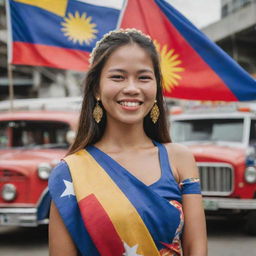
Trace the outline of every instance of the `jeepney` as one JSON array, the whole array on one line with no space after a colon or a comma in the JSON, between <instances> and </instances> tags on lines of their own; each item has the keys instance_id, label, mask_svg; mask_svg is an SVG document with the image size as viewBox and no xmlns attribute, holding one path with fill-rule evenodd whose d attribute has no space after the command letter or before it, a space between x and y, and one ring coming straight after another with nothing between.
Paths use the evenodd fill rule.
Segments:
<instances>
[{"instance_id":1,"label":"jeepney","mask_svg":"<svg viewBox=\"0 0 256 256\"><path fill-rule=\"evenodd\" d=\"M48 178L51 171L54 167L67 152L69 145L69 138L75 131L78 118L77 112L71 111L52 111L38 110L40 111L4 112L0 113L0 225L31 226L36 226L40 224L47 224L48 220L50 201L50 197L48 191Z\"/></svg>"},{"instance_id":2,"label":"jeepney","mask_svg":"<svg viewBox=\"0 0 256 256\"><path fill-rule=\"evenodd\" d=\"M223 215L227 216L239 214L246 219L245 228L249 234L256 235L256 118L255 105L251 104L251 107L242 107L238 108L234 105L230 108L224 108L216 106L215 108L210 107L205 110L201 108L193 108L183 112L182 109L177 108L171 116L171 135L174 142L186 144L194 154L199 169L204 205L207 214Z\"/></svg>"}]
</instances>

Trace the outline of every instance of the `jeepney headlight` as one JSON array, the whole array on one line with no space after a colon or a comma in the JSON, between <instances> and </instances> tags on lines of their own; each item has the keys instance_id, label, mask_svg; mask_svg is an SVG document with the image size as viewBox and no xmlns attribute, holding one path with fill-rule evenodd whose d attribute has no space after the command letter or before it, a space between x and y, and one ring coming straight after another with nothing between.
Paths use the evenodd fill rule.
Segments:
<instances>
[{"instance_id":1,"label":"jeepney headlight","mask_svg":"<svg viewBox=\"0 0 256 256\"><path fill-rule=\"evenodd\" d=\"M50 173L52 169L51 165L48 163L40 163L38 166L38 174L39 178L44 179L42 180L47 180L49 177Z\"/></svg>"},{"instance_id":2,"label":"jeepney headlight","mask_svg":"<svg viewBox=\"0 0 256 256\"><path fill-rule=\"evenodd\" d=\"M255 167L251 166L250 166L246 168L245 173L245 180L249 183L255 183L256 181L256 171Z\"/></svg>"},{"instance_id":3,"label":"jeepney headlight","mask_svg":"<svg viewBox=\"0 0 256 256\"><path fill-rule=\"evenodd\" d=\"M2 198L6 201L11 201L15 199L17 193L15 185L11 184L7 184L3 185L2 191L1 195L2 193Z\"/></svg>"}]
</instances>

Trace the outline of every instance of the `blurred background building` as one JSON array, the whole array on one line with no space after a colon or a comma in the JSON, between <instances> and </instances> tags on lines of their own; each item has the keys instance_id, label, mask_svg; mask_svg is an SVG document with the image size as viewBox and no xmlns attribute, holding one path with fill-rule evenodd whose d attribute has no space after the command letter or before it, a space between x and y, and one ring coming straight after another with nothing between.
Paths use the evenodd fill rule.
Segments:
<instances>
[{"instance_id":1,"label":"blurred background building","mask_svg":"<svg viewBox=\"0 0 256 256\"><path fill-rule=\"evenodd\" d=\"M238 62L246 71L256 77L256 0L221 0L220 20L214 23L202 28L202 31ZM83 73L43 67L21 66L17 65L13 67L14 85L14 92L15 98L32 98L37 97L41 98L71 96L81 95L82 88L82 84L85 74ZM5 9L5 0L0 0L0 100L8 99L8 86L7 63L7 35ZM168 1L175 6L175 0ZM184 9L188 7L184 4ZM209 8L209 16L211 11ZM195 0L192 3L196 4Z\"/></svg>"},{"instance_id":2,"label":"blurred background building","mask_svg":"<svg viewBox=\"0 0 256 256\"><path fill-rule=\"evenodd\" d=\"M212 24L202 29L202 31L210 37L214 41L225 51L231 56L248 72L256 78L256 9L256 0L222 0L221 5L221 19L215 23Z\"/></svg>"}]
</instances>

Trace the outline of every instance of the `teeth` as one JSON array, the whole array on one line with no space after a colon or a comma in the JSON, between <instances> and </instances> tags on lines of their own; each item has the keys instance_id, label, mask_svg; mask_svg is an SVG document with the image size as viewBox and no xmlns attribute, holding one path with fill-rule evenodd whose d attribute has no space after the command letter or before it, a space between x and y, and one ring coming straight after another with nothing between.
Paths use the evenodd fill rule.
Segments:
<instances>
[{"instance_id":1,"label":"teeth","mask_svg":"<svg viewBox=\"0 0 256 256\"><path fill-rule=\"evenodd\" d=\"M129 107L136 107L140 105L140 103L138 102L120 102L121 105Z\"/></svg>"}]
</instances>

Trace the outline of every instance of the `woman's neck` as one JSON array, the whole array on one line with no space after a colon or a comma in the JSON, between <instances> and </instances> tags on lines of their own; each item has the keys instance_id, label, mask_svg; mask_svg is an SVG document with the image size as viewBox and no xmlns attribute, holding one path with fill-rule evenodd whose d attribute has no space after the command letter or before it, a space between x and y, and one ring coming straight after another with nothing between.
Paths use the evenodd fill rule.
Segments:
<instances>
[{"instance_id":1,"label":"woman's neck","mask_svg":"<svg viewBox=\"0 0 256 256\"><path fill-rule=\"evenodd\" d=\"M102 139L95 144L98 147L105 151L114 150L112 151L125 150L134 150L139 148L152 146L152 142L150 138L146 135L143 127L143 123L137 124L118 124L111 122L111 124L107 124L104 135L103 135Z\"/></svg>"}]
</instances>

